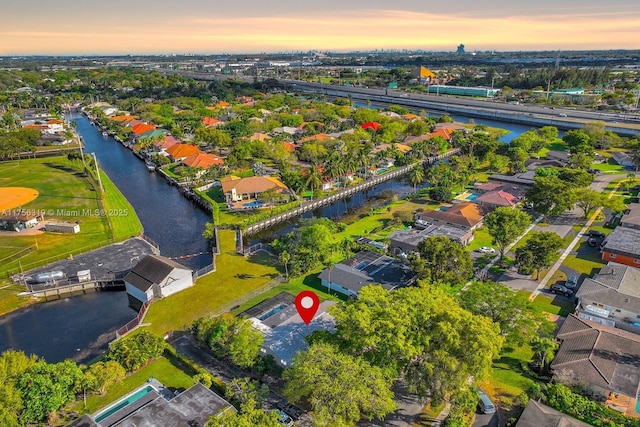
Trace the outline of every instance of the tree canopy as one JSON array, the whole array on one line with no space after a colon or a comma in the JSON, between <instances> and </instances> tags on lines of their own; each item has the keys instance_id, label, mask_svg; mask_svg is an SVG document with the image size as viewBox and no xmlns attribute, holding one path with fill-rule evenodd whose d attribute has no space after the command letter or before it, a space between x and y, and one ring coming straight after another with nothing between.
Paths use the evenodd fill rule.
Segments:
<instances>
[{"instance_id":1,"label":"tree canopy","mask_svg":"<svg viewBox=\"0 0 640 427\"><path fill-rule=\"evenodd\" d=\"M445 283L453 286L462 284L472 277L473 273L473 262L468 251L459 243L453 241L445 236L431 236L418 244L418 254L411 254L410 261L413 269L419 279L426 279L432 283Z\"/></svg>"},{"instance_id":2,"label":"tree canopy","mask_svg":"<svg viewBox=\"0 0 640 427\"><path fill-rule=\"evenodd\" d=\"M494 242L498 247L502 259L507 246L515 241L517 237L521 235L531 223L531 219L529 215L522 211L508 207L500 207L485 216L485 224L488 228L488 232L492 237Z\"/></svg>"},{"instance_id":3,"label":"tree canopy","mask_svg":"<svg viewBox=\"0 0 640 427\"><path fill-rule=\"evenodd\" d=\"M478 380L485 378L489 373L492 361L497 356L503 342L499 326L486 317L474 315L460 307L452 297L435 287L424 284L420 286L397 289L390 293L379 286L366 286L361 289L358 300L341 303L330 310L336 320L336 333L333 337L342 350L353 356L361 357L372 365L380 367L392 378L403 378L411 391L422 395L429 395L436 400L444 398L465 384L471 376Z\"/></svg>"},{"instance_id":4,"label":"tree canopy","mask_svg":"<svg viewBox=\"0 0 640 427\"><path fill-rule=\"evenodd\" d=\"M563 240L559 235L553 232L530 232L524 245L516 249L516 263L519 267L519 271L524 274L530 274L536 271L539 277L540 270L550 266L556 258L558 254L558 250L563 247Z\"/></svg>"},{"instance_id":5,"label":"tree canopy","mask_svg":"<svg viewBox=\"0 0 640 427\"><path fill-rule=\"evenodd\" d=\"M382 419L388 414L394 411L396 407L390 387L391 383L381 368L372 365L358 357L343 353L329 343L315 343L306 351L295 355L292 367L286 370L283 376L287 382L283 393L289 400L297 402L304 400L308 401L313 409L315 425L322 426L349 426L363 418L370 420L374 418Z\"/></svg>"}]
</instances>

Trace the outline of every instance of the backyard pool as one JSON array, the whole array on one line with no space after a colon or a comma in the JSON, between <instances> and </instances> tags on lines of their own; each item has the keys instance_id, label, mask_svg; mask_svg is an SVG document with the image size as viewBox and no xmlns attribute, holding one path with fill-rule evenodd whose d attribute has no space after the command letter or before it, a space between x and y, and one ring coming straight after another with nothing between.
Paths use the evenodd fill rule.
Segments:
<instances>
[{"instance_id":1,"label":"backyard pool","mask_svg":"<svg viewBox=\"0 0 640 427\"><path fill-rule=\"evenodd\" d=\"M123 399L117 402L100 413L96 414L95 419L96 422L99 422L103 420L116 412L121 409L131 404L144 396L149 393L156 390L152 387L147 385L141 389L129 395Z\"/></svg>"},{"instance_id":2,"label":"backyard pool","mask_svg":"<svg viewBox=\"0 0 640 427\"><path fill-rule=\"evenodd\" d=\"M473 201L479 197L481 195L474 193L469 193L465 198L465 200L469 201Z\"/></svg>"},{"instance_id":3,"label":"backyard pool","mask_svg":"<svg viewBox=\"0 0 640 427\"><path fill-rule=\"evenodd\" d=\"M251 202L245 203L244 202L243 207L248 208L259 208L263 206L263 203L259 201L253 201Z\"/></svg>"}]
</instances>

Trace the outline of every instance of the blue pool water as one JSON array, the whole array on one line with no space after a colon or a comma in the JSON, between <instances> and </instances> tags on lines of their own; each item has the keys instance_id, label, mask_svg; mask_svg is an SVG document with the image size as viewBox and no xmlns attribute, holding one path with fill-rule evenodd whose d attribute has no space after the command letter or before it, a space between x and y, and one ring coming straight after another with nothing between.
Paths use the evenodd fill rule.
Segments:
<instances>
[{"instance_id":1,"label":"blue pool water","mask_svg":"<svg viewBox=\"0 0 640 427\"><path fill-rule=\"evenodd\" d=\"M151 386L147 386L142 389L132 394L108 409L103 412L99 414L95 417L95 421L99 422L103 420L116 412L121 409L134 402L155 389Z\"/></svg>"},{"instance_id":2,"label":"blue pool water","mask_svg":"<svg viewBox=\"0 0 640 427\"><path fill-rule=\"evenodd\" d=\"M475 193L471 193L465 197L465 200L472 201L478 198L480 195Z\"/></svg>"},{"instance_id":3,"label":"blue pool water","mask_svg":"<svg viewBox=\"0 0 640 427\"><path fill-rule=\"evenodd\" d=\"M254 201L247 203L243 204L243 207L252 208L258 208L263 206L263 203L259 201Z\"/></svg>"},{"instance_id":4,"label":"blue pool water","mask_svg":"<svg viewBox=\"0 0 640 427\"><path fill-rule=\"evenodd\" d=\"M287 307L287 304L281 304L264 314L258 317L259 320L263 321L276 314L283 310L283 309Z\"/></svg>"},{"instance_id":5,"label":"blue pool water","mask_svg":"<svg viewBox=\"0 0 640 427\"><path fill-rule=\"evenodd\" d=\"M640 415L640 393L637 398L636 406L635 409L636 413L639 413Z\"/></svg>"}]
</instances>

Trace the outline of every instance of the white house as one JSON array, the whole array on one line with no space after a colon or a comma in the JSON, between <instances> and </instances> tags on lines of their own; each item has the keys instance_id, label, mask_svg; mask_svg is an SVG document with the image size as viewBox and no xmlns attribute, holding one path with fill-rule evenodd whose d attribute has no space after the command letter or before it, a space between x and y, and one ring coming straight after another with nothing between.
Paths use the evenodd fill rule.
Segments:
<instances>
[{"instance_id":1,"label":"white house","mask_svg":"<svg viewBox=\"0 0 640 427\"><path fill-rule=\"evenodd\" d=\"M153 298L161 298L166 297L193 285L192 270L169 259L158 255L146 255L124 278L126 290L131 306L139 306L143 303L150 301Z\"/></svg>"}]
</instances>

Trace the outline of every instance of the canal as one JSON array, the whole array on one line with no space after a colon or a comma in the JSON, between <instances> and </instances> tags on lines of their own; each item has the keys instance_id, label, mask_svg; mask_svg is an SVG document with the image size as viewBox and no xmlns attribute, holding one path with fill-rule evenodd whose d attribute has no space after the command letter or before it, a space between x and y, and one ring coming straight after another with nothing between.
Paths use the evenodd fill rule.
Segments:
<instances>
[{"instance_id":1,"label":"canal","mask_svg":"<svg viewBox=\"0 0 640 427\"><path fill-rule=\"evenodd\" d=\"M133 318L136 313L128 307L126 294L122 292L104 292L84 295L27 307L0 318L0 352L12 348L39 355L51 363L71 358L79 362L87 362L106 350L109 339L115 330ZM83 137L87 153L95 153L101 167L134 207L145 229L145 234L158 244L162 255L172 257L178 257L206 251L206 242L201 236L204 225L209 219L208 215L181 195L176 187L171 186L158 174L149 172L143 162L127 149L109 137L104 137L83 115L75 114L67 118L76 122L78 133ZM414 190L411 186L401 180L394 180L304 215L310 215L338 218L347 211L365 205L382 192L391 191L400 198L404 198ZM475 123L485 123L490 126L502 127L510 131L503 141L508 142L530 128L526 126L475 119ZM210 257L206 255L177 260L194 269L210 264ZM281 233L295 226L295 222L277 227L273 232ZM455 116L457 120L467 122L468 118Z\"/></svg>"}]
</instances>

